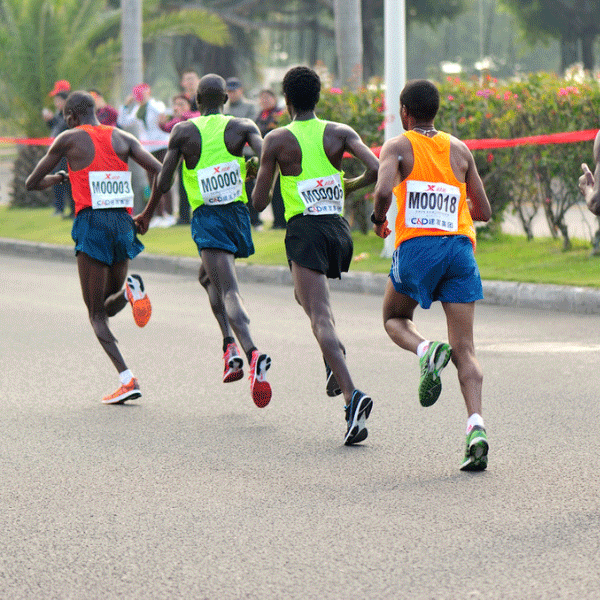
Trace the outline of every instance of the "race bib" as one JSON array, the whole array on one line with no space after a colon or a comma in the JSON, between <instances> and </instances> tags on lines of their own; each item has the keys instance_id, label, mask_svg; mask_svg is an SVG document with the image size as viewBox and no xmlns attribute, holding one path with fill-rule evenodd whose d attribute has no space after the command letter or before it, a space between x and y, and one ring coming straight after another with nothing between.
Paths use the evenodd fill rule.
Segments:
<instances>
[{"instance_id":1,"label":"race bib","mask_svg":"<svg viewBox=\"0 0 600 600\"><path fill-rule=\"evenodd\" d=\"M405 211L405 227L416 228L438 229L455 233L458 229L458 209L460 197L460 191L458 187L442 183L434 183L409 180L407 184Z\"/></svg>"},{"instance_id":2,"label":"race bib","mask_svg":"<svg viewBox=\"0 0 600 600\"><path fill-rule=\"evenodd\" d=\"M127 208L133 208L134 198L133 189L131 183L131 177L132 175L130 171L94 171L89 173L89 182L92 204L92 209Z\"/></svg>"},{"instance_id":3,"label":"race bib","mask_svg":"<svg viewBox=\"0 0 600 600\"><path fill-rule=\"evenodd\" d=\"M324 177L301 181L297 183L297 190L305 206L304 215L341 214L343 210L344 196L344 190L341 179L340 174L336 174Z\"/></svg>"},{"instance_id":4,"label":"race bib","mask_svg":"<svg viewBox=\"0 0 600 600\"><path fill-rule=\"evenodd\" d=\"M210 205L222 205L230 203L240 199L242 195L244 182L242 182L240 164L236 161L221 164L198 170L197 173L198 182L204 203Z\"/></svg>"}]
</instances>

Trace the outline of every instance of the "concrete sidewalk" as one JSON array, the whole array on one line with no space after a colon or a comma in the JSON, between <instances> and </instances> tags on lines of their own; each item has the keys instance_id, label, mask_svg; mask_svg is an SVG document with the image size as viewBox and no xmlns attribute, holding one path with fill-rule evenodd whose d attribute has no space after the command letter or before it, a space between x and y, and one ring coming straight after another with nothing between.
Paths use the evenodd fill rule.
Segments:
<instances>
[{"instance_id":1,"label":"concrete sidewalk","mask_svg":"<svg viewBox=\"0 0 600 600\"><path fill-rule=\"evenodd\" d=\"M530 308L587 314L600 314L600 290L590 288L483 280L484 299L483 303L488 304L524 308ZM0 238L0 253L11 255L74 263L73 247ZM194 277L198 274L199 258L172 257L142 253L132 263L132 267L136 269L166 273L180 273ZM330 280L330 289L383 296L388 275L352 271L343 275L342 280ZM289 269L285 267L250 265L238 261L237 271L240 282L265 283L275 285L292 285Z\"/></svg>"}]
</instances>

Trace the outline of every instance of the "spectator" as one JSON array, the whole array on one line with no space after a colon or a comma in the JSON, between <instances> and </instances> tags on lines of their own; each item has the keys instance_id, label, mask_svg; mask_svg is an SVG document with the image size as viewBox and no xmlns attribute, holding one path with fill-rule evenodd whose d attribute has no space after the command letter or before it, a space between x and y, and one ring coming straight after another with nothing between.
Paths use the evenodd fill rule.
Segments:
<instances>
[{"instance_id":1,"label":"spectator","mask_svg":"<svg viewBox=\"0 0 600 600\"><path fill-rule=\"evenodd\" d=\"M134 87L131 94L126 98L125 105L120 108L116 124L121 127L126 127L137 124L139 129L139 138L143 144L146 144L151 154L162 163L167 150L169 135L159 127L159 121L160 115L165 113L166 108L163 102L151 97L151 87L146 83L141 83ZM176 224L176 219L173 215L172 196L170 190L161 197L156 216L151 224L152 227L169 227Z\"/></svg>"},{"instance_id":2,"label":"spectator","mask_svg":"<svg viewBox=\"0 0 600 600\"><path fill-rule=\"evenodd\" d=\"M115 108L107 103L101 93L95 89L87 90L94 99L96 107L96 115L99 122L104 125L116 126L117 122L118 112Z\"/></svg>"},{"instance_id":3,"label":"spectator","mask_svg":"<svg viewBox=\"0 0 600 600\"><path fill-rule=\"evenodd\" d=\"M184 94L190 102L192 112L193 111L199 111L197 100L197 90L200 78L196 70L190 68L183 71L181 78L180 84Z\"/></svg>"},{"instance_id":4,"label":"spectator","mask_svg":"<svg viewBox=\"0 0 600 600\"><path fill-rule=\"evenodd\" d=\"M60 80L55 82L54 86L49 95L53 100L55 112L47 108L43 108L42 115L47 124L50 129L50 137L55 138L61 133L68 129L63 113L63 109L71 87L67 80ZM74 218L74 206L72 201L70 181L66 180L53 186L55 201L54 216L63 216L64 206L66 197L70 205L70 211L69 218ZM61 170L66 171L67 167L66 158L62 158L51 173L55 173Z\"/></svg>"},{"instance_id":5,"label":"spectator","mask_svg":"<svg viewBox=\"0 0 600 600\"><path fill-rule=\"evenodd\" d=\"M177 123L195 117L200 116L201 112L192 110L191 102L186 94L182 93L173 97L172 102L173 112L173 116L169 121L167 115L161 115L160 122L160 128L169 133ZM179 211L177 225L190 224L190 216L189 203L186 190L183 184L182 167L181 163L177 169L178 175ZM194 101L196 106L198 102Z\"/></svg>"},{"instance_id":6,"label":"spectator","mask_svg":"<svg viewBox=\"0 0 600 600\"><path fill-rule=\"evenodd\" d=\"M263 138L272 130L277 127L277 122L283 111L277 105L277 100L275 94L269 89L263 89L259 95L259 101L260 111L255 120ZM272 229L286 229L286 221L284 215L284 205L280 187L280 179L278 174L274 187L271 205L274 219Z\"/></svg>"},{"instance_id":7,"label":"spectator","mask_svg":"<svg viewBox=\"0 0 600 600\"><path fill-rule=\"evenodd\" d=\"M239 118L247 118L254 121L256 114L256 109L253 103L246 99L243 94L244 90L241 81L235 77L231 77L226 80L226 88L228 100L224 107L224 114L233 116ZM259 215L250 202L247 205L250 214L251 226L259 230L262 229L263 224ZM252 192L254 185L254 179L246 181L246 192L248 197L251 197ZM244 157L249 158L253 156L253 152L248 145L244 150Z\"/></svg>"}]
</instances>

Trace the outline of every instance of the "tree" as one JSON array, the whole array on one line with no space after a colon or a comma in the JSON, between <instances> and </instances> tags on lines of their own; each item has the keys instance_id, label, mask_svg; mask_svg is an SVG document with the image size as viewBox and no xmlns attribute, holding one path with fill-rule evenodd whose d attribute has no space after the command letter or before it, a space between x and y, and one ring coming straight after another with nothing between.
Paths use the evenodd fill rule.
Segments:
<instances>
[{"instance_id":1,"label":"tree","mask_svg":"<svg viewBox=\"0 0 600 600\"><path fill-rule=\"evenodd\" d=\"M29 137L47 136L47 129L41 117L42 108L47 101L47 94L56 80L67 79L77 88L108 88L120 65L120 11L96 0L0 0L0 71L3 75L2 84L7 103L2 107L15 124L15 130ZM149 40L163 36L190 33L216 44L224 44L229 40L226 25L214 14L198 10L159 12L158 0L145 0L144 39ZM22 145L16 162L13 190L13 203L18 204L28 201L24 187L24 179L31 171L39 155Z\"/></svg>"},{"instance_id":2,"label":"tree","mask_svg":"<svg viewBox=\"0 0 600 600\"><path fill-rule=\"evenodd\" d=\"M514 14L520 24L527 39L533 42L553 38L561 40L561 68L563 72L569 66L578 60L580 54L584 69L592 71L594 64L593 46L596 38L600 33L600 2L596 0L502 0L503 4Z\"/></svg>"}]
</instances>

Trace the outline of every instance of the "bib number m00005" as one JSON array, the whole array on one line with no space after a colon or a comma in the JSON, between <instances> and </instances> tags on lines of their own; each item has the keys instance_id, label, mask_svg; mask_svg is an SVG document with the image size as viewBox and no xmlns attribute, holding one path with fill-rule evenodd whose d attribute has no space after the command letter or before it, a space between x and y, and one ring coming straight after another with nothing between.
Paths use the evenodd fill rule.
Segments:
<instances>
[{"instance_id":1,"label":"bib number m00005","mask_svg":"<svg viewBox=\"0 0 600 600\"><path fill-rule=\"evenodd\" d=\"M305 206L304 215L341 214L343 210L344 198L344 190L341 179L340 174L336 174L297 182L297 188L298 192Z\"/></svg>"}]
</instances>

